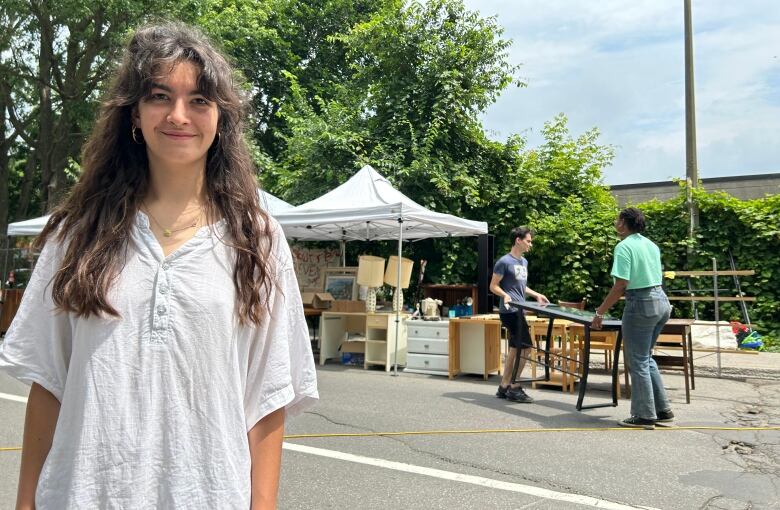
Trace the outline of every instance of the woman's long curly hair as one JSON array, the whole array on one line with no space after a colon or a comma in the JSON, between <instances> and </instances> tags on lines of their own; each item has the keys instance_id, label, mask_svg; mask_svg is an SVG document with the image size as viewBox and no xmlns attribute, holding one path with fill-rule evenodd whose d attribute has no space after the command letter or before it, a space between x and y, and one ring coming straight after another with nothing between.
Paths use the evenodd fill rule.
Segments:
<instances>
[{"instance_id":1,"label":"woman's long curly hair","mask_svg":"<svg viewBox=\"0 0 780 510\"><path fill-rule=\"evenodd\" d=\"M203 95L217 104L219 113L217 136L208 151L205 173L205 184L210 218L221 216L226 222L228 243L235 249L233 279L237 295L236 311L240 322L260 324L268 308L267 296L273 284L269 260L272 249L270 220L259 204L254 166L243 133L246 101L239 89L239 82L227 60L199 30L180 23L162 23L139 28L131 38L107 94L92 132L83 149L81 178L61 205L57 207L38 239L39 248L54 231L58 240L67 246L61 266L53 278L52 291L53 299L58 308L85 317L94 314L118 317L119 313L108 300L109 289L121 270L135 217L149 187L149 168L145 144L135 143L131 136L131 114L141 99L148 96L155 79L170 72L178 62L190 62L199 69L198 88Z\"/></svg>"}]
</instances>

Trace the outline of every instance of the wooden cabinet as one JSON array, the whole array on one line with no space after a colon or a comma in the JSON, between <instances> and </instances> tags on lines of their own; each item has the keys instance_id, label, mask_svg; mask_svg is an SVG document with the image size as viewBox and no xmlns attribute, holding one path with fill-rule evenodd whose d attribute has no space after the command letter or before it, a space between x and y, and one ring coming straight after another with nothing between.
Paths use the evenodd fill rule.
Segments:
<instances>
[{"instance_id":1,"label":"wooden cabinet","mask_svg":"<svg viewBox=\"0 0 780 510\"><path fill-rule=\"evenodd\" d=\"M405 325L405 316L401 316L400 322L396 324L396 316L392 314L368 314L366 318L366 337L365 368L369 365L383 365L388 372L395 363L402 366L407 363L407 337ZM396 350L396 332L398 328L398 333L397 360L395 360Z\"/></svg>"},{"instance_id":2,"label":"wooden cabinet","mask_svg":"<svg viewBox=\"0 0 780 510\"><path fill-rule=\"evenodd\" d=\"M499 319L489 318L490 316L476 316L468 318L458 318L449 320L449 377L453 378L460 373L482 374L486 381L491 373L501 374L500 343L501 323Z\"/></svg>"},{"instance_id":3,"label":"wooden cabinet","mask_svg":"<svg viewBox=\"0 0 780 510\"><path fill-rule=\"evenodd\" d=\"M434 375L448 375L449 357L449 321L432 321L410 320L407 324L408 344L407 365L406 372L419 373Z\"/></svg>"},{"instance_id":4,"label":"wooden cabinet","mask_svg":"<svg viewBox=\"0 0 780 510\"><path fill-rule=\"evenodd\" d=\"M444 306L449 308L456 304L461 302L464 298L471 297L473 301L473 310L478 310L478 290L476 285L456 284L458 285L432 284L423 284L421 287L424 297L442 300Z\"/></svg>"},{"instance_id":5,"label":"wooden cabinet","mask_svg":"<svg viewBox=\"0 0 780 510\"><path fill-rule=\"evenodd\" d=\"M406 365L407 345L407 337L405 323L406 315L400 315L400 323L396 325L396 315L392 313L342 312L323 312L321 317L320 334L320 355L319 364L322 365L329 359L340 357L339 348L348 338L348 333L361 334L360 339L365 344L364 357L364 367L371 365L383 365L386 371L390 371L395 362L396 344L396 330L398 330L398 353L397 364L401 366ZM349 341L355 341L357 337L349 337Z\"/></svg>"}]
</instances>

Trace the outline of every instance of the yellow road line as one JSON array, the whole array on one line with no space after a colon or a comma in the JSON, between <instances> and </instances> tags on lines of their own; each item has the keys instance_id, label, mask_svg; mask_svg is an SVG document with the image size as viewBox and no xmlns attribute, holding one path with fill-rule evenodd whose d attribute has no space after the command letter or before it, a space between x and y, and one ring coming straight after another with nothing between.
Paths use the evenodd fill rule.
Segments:
<instances>
[{"instance_id":1,"label":"yellow road line","mask_svg":"<svg viewBox=\"0 0 780 510\"><path fill-rule=\"evenodd\" d=\"M285 435L284 439L324 438L333 437L366 437L432 435L455 435L478 434L511 433L571 432L594 432L617 431L643 431L643 429L620 427L610 427L598 428L549 428L543 429L537 428L513 429L453 430L410 431L394 432L374 432L352 433L297 434ZM656 430L705 430L728 431L780 431L780 426L758 427L690 426L673 426L671 427L656 427Z\"/></svg>"},{"instance_id":2,"label":"yellow road line","mask_svg":"<svg viewBox=\"0 0 780 510\"><path fill-rule=\"evenodd\" d=\"M645 429L621 427L608 427L600 428L592 427L590 428L548 428L544 429L536 428L514 429L489 429L467 430L441 430L419 431L345 433L295 434L285 435L284 439L336 438L347 437L381 437L404 436L433 435L457 435L480 434L519 433L581 432L595 432L618 431L624 432L641 431ZM709 430L714 431L780 431L780 426L751 427L701 426L673 426L669 427L658 427L654 430L663 431ZM22 447L0 447L0 451L20 451Z\"/></svg>"}]
</instances>

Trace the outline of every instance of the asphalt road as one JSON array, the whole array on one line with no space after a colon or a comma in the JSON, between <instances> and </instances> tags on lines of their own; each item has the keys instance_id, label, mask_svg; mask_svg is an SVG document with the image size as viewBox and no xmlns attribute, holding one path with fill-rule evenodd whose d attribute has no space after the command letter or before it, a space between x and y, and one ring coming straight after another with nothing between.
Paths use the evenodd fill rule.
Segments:
<instances>
[{"instance_id":1,"label":"asphalt road","mask_svg":"<svg viewBox=\"0 0 780 510\"><path fill-rule=\"evenodd\" d=\"M474 508L529 509L637 508L680 509L780 509L780 431L658 429L654 431L614 430L616 420L628 416L629 402L621 399L619 406L579 412L574 409L575 396L552 389L528 390L537 399L535 404L513 404L493 397L498 378L485 382L479 377L461 376L457 380L401 373L398 378L379 371L327 365L319 370L321 402L305 414L288 421L287 434L446 431L483 431L478 433L403 435L387 437L316 437L286 440L279 505L282 509L400 508L425 510ZM732 427L780 427L780 380L741 380L698 377L691 404L685 404L681 375L665 374L679 426ZM0 395L0 448L20 446L24 419L24 404ZM13 508L20 451L0 451L0 508ZM588 402L607 401L606 376L594 376ZM0 394L26 396L28 388L0 374ZM522 431L500 433L487 431L497 429ZM543 431L564 428L588 430Z\"/></svg>"}]
</instances>

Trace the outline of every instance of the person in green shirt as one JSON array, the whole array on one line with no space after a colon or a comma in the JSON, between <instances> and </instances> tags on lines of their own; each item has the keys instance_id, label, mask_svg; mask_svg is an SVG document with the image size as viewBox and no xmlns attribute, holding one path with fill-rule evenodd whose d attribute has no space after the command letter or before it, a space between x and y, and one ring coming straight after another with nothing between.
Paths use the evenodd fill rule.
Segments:
<instances>
[{"instance_id":1,"label":"person in green shirt","mask_svg":"<svg viewBox=\"0 0 780 510\"><path fill-rule=\"evenodd\" d=\"M659 247L641 234L645 229L645 217L638 208L626 208L620 212L615 222L615 228L621 240L615 248L611 273L614 283L609 293L597 310L591 325L592 329L601 329L603 315L625 294L626 301L622 321L624 349L632 381L631 404L631 416L618 422L621 426L636 428L653 429L657 425L669 425L674 418L658 368L652 354L657 338L670 316L671 307L662 287L662 270Z\"/></svg>"}]
</instances>

